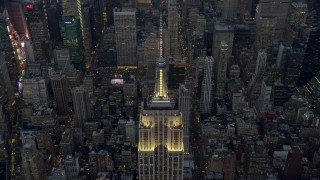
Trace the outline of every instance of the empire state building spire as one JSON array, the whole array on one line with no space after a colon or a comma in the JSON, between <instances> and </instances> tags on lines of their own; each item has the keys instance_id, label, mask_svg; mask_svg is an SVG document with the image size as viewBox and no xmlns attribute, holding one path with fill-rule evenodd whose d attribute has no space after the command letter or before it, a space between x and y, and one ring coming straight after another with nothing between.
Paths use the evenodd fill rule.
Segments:
<instances>
[{"instance_id":1,"label":"empire state building spire","mask_svg":"<svg viewBox=\"0 0 320 180\"><path fill-rule=\"evenodd\" d=\"M167 108L169 107L173 107L174 105L170 100L168 93L168 89L166 80L167 80L166 66L167 66L166 60L163 56L163 43L162 20L162 16L160 13L160 26L159 30L160 40L159 42L160 56L156 61L156 81L153 96L149 105L151 107L163 107Z\"/></svg>"}]
</instances>

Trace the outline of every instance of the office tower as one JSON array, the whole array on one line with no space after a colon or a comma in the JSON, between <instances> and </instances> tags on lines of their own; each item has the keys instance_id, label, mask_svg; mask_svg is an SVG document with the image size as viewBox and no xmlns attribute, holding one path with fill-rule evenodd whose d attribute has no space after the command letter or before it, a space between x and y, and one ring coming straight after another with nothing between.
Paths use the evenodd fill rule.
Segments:
<instances>
[{"instance_id":1,"label":"office tower","mask_svg":"<svg viewBox=\"0 0 320 180\"><path fill-rule=\"evenodd\" d=\"M247 177L251 179L264 179L266 176L268 168L268 155L264 144L263 141L257 140L257 141L253 143L249 141L246 145L245 151L244 162L244 170Z\"/></svg>"},{"instance_id":2,"label":"office tower","mask_svg":"<svg viewBox=\"0 0 320 180\"><path fill-rule=\"evenodd\" d=\"M236 17L237 9L236 9L238 5L239 1L238 3L239 0L224 0L224 4L222 13L222 17L225 19L231 20L232 21Z\"/></svg>"},{"instance_id":3,"label":"office tower","mask_svg":"<svg viewBox=\"0 0 320 180\"><path fill-rule=\"evenodd\" d=\"M61 17L61 9L58 4L51 3L47 10L47 15L48 19L47 20L48 28L50 39L61 43L62 39L59 26L59 21Z\"/></svg>"},{"instance_id":4,"label":"office tower","mask_svg":"<svg viewBox=\"0 0 320 180\"><path fill-rule=\"evenodd\" d=\"M256 10L255 19L257 23L257 28L260 30L264 30L259 28L260 26L261 19L265 19L266 18L271 20L271 19L275 20L275 25L274 23L275 30L274 39L271 39L271 42L276 39L277 40L282 40L286 26L286 23L289 10L291 4L291 0L261 0L257 6Z\"/></svg>"},{"instance_id":5,"label":"office tower","mask_svg":"<svg viewBox=\"0 0 320 180\"><path fill-rule=\"evenodd\" d=\"M5 51L5 52L8 57L9 55L13 56L13 51L7 27L6 19L8 18L8 14L6 10L6 9L2 8L4 9L0 9L0 51Z\"/></svg>"},{"instance_id":6,"label":"office tower","mask_svg":"<svg viewBox=\"0 0 320 180\"><path fill-rule=\"evenodd\" d=\"M93 96L94 88L94 80L92 75L88 74L86 74L83 79L82 86L85 88L88 93L89 97L92 97Z\"/></svg>"},{"instance_id":7,"label":"office tower","mask_svg":"<svg viewBox=\"0 0 320 180\"><path fill-rule=\"evenodd\" d=\"M219 53L221 46L221 42L223 41L230 47L226 52L226 59L229 60L230 56L231 56L233 44L234 34L234 27L230 25L226 24L218 23L219 22L215 23L213 34L212 55L215 61L217 61L214 63L218 63L219 59Z\"/></svg>"},{"instance_id":8,"label":"office tower","mask_svg":"<svg viewBox=\"0 0 320 180\"><path fill-rule=\"evenodd\" d=\"M252 10L252 0L238 0L237 6L236 9L237 16L241 16L236 18L239 18L244 19L246 17L251 17L250 14Z\"/></svg>"},{"instance_id":9,"label":"office tower","mask_svg":"<svg viewBox=\"0 0 320 180\"><path fill-rule=\"evenodd\" d=\"M94 33L92 35L91 30L94 29L92 30L96 29L91 27L94 25L90 22L94 23L96 19L95 18L91 12L93 8L88 0L63 0L62 3L62 15L65 17L69 17L71 16L78 20L80 25L82 40L83 45L84 49L84 55L87 61L91 60L90 59L92 48L92 36ZM95 5L98 1L98 0L97 1L93 1L91 2ZM97 33L101 34L101 30Z\"/></svg>"},{"instance_id":10,"label":"office tower","mask_svg":"<svg viewBox=\"0 0 320 180\"><path fill-rule=\"evenodd\" d=\"M27 63L31 62L35 62L35 56L34 51L33 44L31 40L32 39L28 39L24 41L24 50Z\"/></svg>"},{"instance_id":11,"label":"office tower","mask_svg":"<svg viewBox=\"0 0 320 180\"><path fill-rule=\"evenodd\" d=\"M136 124L132 119L131 117L129 121L128 120L125 126L125 128L126 140L132 142L134 145L136 142Z\"/></svg>"},{"instance_id":12,"label":"office tower","mask_svg":"<svg viewBox=\"0 0 320 180\"><path fill-rule=\"evenodd\" d=\"M282 83L280 79L273 84L272 95L273 106L277 107L285 105L283 104L287 102L288 102L290 98L293 93L294 86L293 85L289 85Z\"/></svg>"},{"instance_id":13,"label":"office tower","mask_svg":"<svg viewBox=\"0 0 320 180\"><path fill-rule=\"evenodd\" d=\"M0 51L0 96L2 97L9 96L13 96L13 88L11 83L9 74L6 61L5 60L5 55L4 53ZM2 99L1 97L0 99Z\"/></svg>"},{"instance_id":14,"label":"office tower","mask_svg":"<svg viewBox=\"0 0 320 180\"><path fill-rule=\"evenodd\" d=\"M63 17L62 21L60 21L61 34L63 39L64 46L68 48L69 48L70 54L70 58L72 63L77 70L83 70L84 66L83 49L83 45L82 41L81 30L79 20L73 17Z\"/></svg>"},{"instance_id":15,"label":"office tower","mask_svg":"<svg viewBox=\"0 0 320 180\"><path fill-rule=\"evenodd\" d=\"M91 57L92 47L92 33L91 28L92 30L91 21L90 10L93 8L87 4L83 4L81 8L81 15L80 13L81 19L80 17L81 26L83 41L84 51L85 61L88 62L92 59L89 58Z\"/></svg>"},{"instance_id":16,"label":"office tower","mask_svg":"<svg viewBox=\"0 0 320 180\"><path fill-rule=\"evenodd\" d=\"M169 42L168 47L169 52L165 52L167 57L180 58L181 56L179 46L180 48L179 39L179 24L180 18L178 10L178 2L175 0L168 0L168 31L166 36L168 36Z\"/></svg>"},{"instance_id":17,"label":"office tower","mask_svg":"<svg viewBox=\"0 0 320 180\"><path fill-rule=\"evenodd\" d=\"M29 33L28 28L25 17L23 11L22 3L18 2L10 1L11 2L7 2L6 5L10 21L13 27L21 39L22 38L29 38Z\"/></svg>"},{"instance_id":18,"label":"office tower","mask_svg":"<svg viewBox=\"0 0 320 180\"><path fill-rule=\"evenodd\" d=\"M60 70L65 71L67 67L71 64L70 56L70 52L68 48L60 47L56 47L54 50L54 58L57 65L57 69Z\"/></svg>"},{"instance_id":19,"label":"office tower","mask_svg":"<svg viewBox=\"0 0 320 180\"><path fill-rule=\"evenodd\" d=\"M22 169L24 174L24 178L27 180L41 180L46 178L46 166L44 161L39 152L34 144L27 144L23 145L21 153L22 163Z\"/></svg>"},{"instance_id":20,"label":"office tower","mask_svg":"<svg viewBox=\"0 0 320 180\"><path fill-rule=\"evenodd\" d=\"M31 36L35 59L39 61L40 60L42 60L46 58L48 53L47 50L48 50L49 38L48 28L46 16L46 6L45 1L36 0L32 2L34 3L24 3L25 9L25 15L28 26L30 30L30 34Z\"/></svg>"},{"instance_id":21,"label":"office tower","mask_svg":"<svg viewBox=\"0 0 320 180\"><path fill-rule=\"evenodd\" d=\"M305 93L305 96L308 101L311 105L315 105L316 101L320 98L320 74L315 76L306 84L305 84L303 88Z\"/></svg>"},{"instance_id":22,"label":"office tower","mask_svg":"<svg viewBox=\"0 0 320 180\"><path fill-rule=\"evenodd\" d=\"M75 158L71 156L67 156L64 161L64 164L67 177L68 180L78 180L78 174L80 169L79 168L79 162L78 158Z\"/></svg>"},{"instance_id":23,"label":"office tower","mask_svg":"<svg viewBox=\"0 0 320 180\"><path fill-rule=\"evenodd\" d=\"M204 76L202 82L201 96L200 103L200 107L201 113L210 113L211 111L211 107L213 98L212 97L213 79L213 66L214 60L212 56L208 56L205 58L204 67Z\"/></svg>"},{"instance_id":24,"label":"office tower","mask_svg":"<svg viewBox=\"0 0 320 180\"><path fill-rule=\"evenodd\" d=\"M71 65L67 67L66 70L65 75L66 73L66 77L68 81L69 88L71 88L76 87L80 85L81 75L81 73L72 66L74 65Z\"/></svg>"},{"instance_id":25,"label":"office tower","mask_svg":"<svg viewBox=\"0 0 320 180\"><path fill-rule=\"evenodd\" d=\"M304 55L305 49L303 48L293 48L289 53L286 58L285 66L283 76L283 82L289 85L296 85L297 82L299 78L302 64L304 59Z\"/></svg>"},{"instance_id":26,"label":"office tower","mask_svg":"<svg viewBox=\"0 0 320 180\"><path fill-rule=\"evenodd\" d=\"M82 128L85 122L87 122L90 118L91 114L90 109L90 103L87 91L86 90L86 89L81 86L80 87L76 87L72 88L71 92L72 96L73 104L75 115L75 123L74 123L76 127Z\"/></svg>"},{"instance_id":27,"label":"office tower","mask_svg":"<svg viewBox=\"0 0 320 180\"><path fill-rule=\"evenodd\" d=\"M258 30L256 33L255 38L255 42L254 46L256 50L263 49L267 49L271 47L274 40L275 40L276 26L276 19L269 16L264 16L262 17L258 17L260 18L256 19L256 27Z\"/></svg>"},{"instance_id":28,"label":"office tower","mask_svg":"<svg viewBox=\"0 0 320 180\"><path fill-rule=\"evenodd\" d=\"M68 17L66 16L72 16L78 19L79 19L79 11L81 7L82 6L80 6L83 0L62 0L62 16Z\"/></svg>"},{"instance_id":29,"label":"office tower","mask_svg":"<svg viewBox=\"0 0 320 180\"><path fill-rule=\"evenodd\" d=\"M91 13L91 18L93 18L93 21L91 25L92 26L93 36L92 34L93 41L93 45L95 45L98 43L100 36L101 38L103 27L104 29L103 22L103 10L107 7L102 5L106 4L102 1L107 1L105 0L96 0L91 3L92 4L93 12L93 16ZM120 6L117 7L121 7L121 4Z\"/></svg>"},{"instance_id":30,"label":"office tower","mask_svg":"<svg viewBox=\"0 0 320 180\"><path fill-rule=\"evenodd\" d=\"M287 160L285 165L284 172L286 179L299 179L300 175L301 175L303 160L303 150L298 146L293 146L292 149L289 150Z\"/></svg>"},{"instance_id":31,"label":"office tower","mask_svg":"<svg viewBox=\"0 0 320 180\"><path fill-rule=\"evenodd\" d=\"M24 85L23 94L23 98L27 104L40 105L44 105L45 107L48 103L48 96L47 85L46 80L42 77L25 77L23 85Z\"/></svg>"},{"instance_id":32,"label":"office tower","mask_svg":"<svg viewBox=\"0 0 320 180\"><path fill-rule=\"evenodd\" d=\"M292 2L290 8L289 18L288 20L290 25L297 26L299 26L305 24L306 22L307 17L308 13L308 5L306 3L302 2Z\"/></svg>"},{"instance_id":33,"label":"office tower","mask_svg":"<svg viewBox=\"0 0 320 180\"><path fill-rule=\"evenodd\" d=\"M143 65L144 67L149 68L155 64L155 60L159 55L159 38L156 33L150 33L146 38L142 45L143 47L143 51L144 55L143 60L144 60Z\"/></svg>"},{"instance_id":34,"label":"office tower","mask_svg":"<svg viewBox=\"0 0 320 180\"><path fill-rule=\"evenodd\" d=\"M309 82L313 76L314 77L320 70L320 64L319 60L320 56L320 28L312 28L310 32L309 40L307 44L307 48L305 54L304 61L301 70L301 72L299 80L299 84L302 85L303 85Z\"/></svg>"},{"instance_id":35,"label":"office tower","mask_svg":"<svg viewBox=\"0 0 320 180\"><path fill-rule=\"evenodd\" d=\"M288 54L289 54L292 49L290 45L286 44L280 43L279 49L278 51L276 63L276 67L280 70L281 73L283 73L285 67L284 67L286 62L286 58Z\"/></svg>"},{"instance_id":36,"label":"office tower","mask_svg":"<svg viewBox=\"0 0 320 180\"><path fill-rule=\"evenodd\" d=\"M144 105L140 115L139 134L138 154L139 170L139 179L183 179L183 162L184 158L183 133L183 125L181 113L178 110L174 109L174 105L168 95L168 91L165 80L166 80L166 72L165 74L166 63L164 58L161 57L157 59L156 82L153 97L147 101Z\"/></svg>"},{"instance_id":37,"label":"office tower","mask_svg":"<svg viewBox=\"0 0 320 180\"><path fill-rule=\"evenodd\" d=\"M286 30L284 36L284 41L288 43L293 47L303 47L307 43L309 36L309 25L306 24L306 20L308 15L308 7L306 3L302 2L293 2L292 4L291 2L290 10L288 16L288 22L286 26Z\"/></svg>"},{"instance_id":38,"label":"office tower","mask_svg":"<svg viewBox=\"0 0 320 180\"><path fill-rule=\"evenodd\" d=\"M190 123L191 107L191 103L192 93L191 84L189 83L184 83L186 84L181 84L179 90L179 101L178 105L179 109L182 114L183 130L183 134L184 150L185 154L189 154L190 148L189 140L190 132Z\"/></svg>"},{"instance_id":39,"label":"office tower","mask_svg":"<svg viewBox=\"0 0 320 180\"><path fill-rule=\"evenodd\" d=\"M206 20L204 16L205 15L198 15L195 29L195 34L203 37L206 29Z\"/></svg>"},{"instance_id":40,"label":"office tower","mask_svg":"<svg viewBox=\"0 0 320 180\"><path fill-rule=\"evenodd\" d=\"M257 110L262 114L269 111L272 107L271 102L271 96L272 86L267 80L263 80L262 82L260 94L256 103Z\"/></svg>"},{"instance_id":41,"label":"office tower","mask_svg":"<svg viewBox=\"0 0 320 180\"><path fill-rule=\"evenodd\" d=\"M8 131L9 130L7 124L7 117L4 112L3 110L3 106L1 104L0 107L0 132L1 132L0 134L1 137L2 135L1 133L4 132Z\"/></svg>"},{"instance_id":42,"label":"office tower","mask_svg":"<svg viewBox=\"0 0 320 180\"><path fill-rule=\"evenodd\" d=\"M55 75L51 76L51 84L54 96L56 111L58 115L67 115L69 111L68 106L68 87L66 78L64 74L53 74Z\"/></svg>"},{"instance_id":43,"label":"office tower","mask_svg":"<svg viewBox=\"0 0 320 180\"><path fill-rule=\"evenodd\" d=\"M186 63L184 60L180 60L172 59L170 57L169 61L168 76L170 77L168 80L168 86L169 90L175 90L179 89L180 84L183 83L184 83L186 74Z\"/></svg>"},{"instance_id":44,"label":"office tower","mask_svg":"<svg viewBox=\"0 0 320 180\"><path fill-rule=\"evenodd\" d=\"M261 79L266 69L267 61L267 55L266 50L263 49L258 52L258 55L255 68L254 74L253 74L249 83L248 86L249 93L251 92L255 85L258 79Z\"/></svg>"},{"instance_id":45,"label":"office tower","mask_svg":"<svg viewBox=\"0 0 320 180\"><path fill-rule=\"evenodd\" d=\"M4 60L7 64L7 68L9 73L10 80L12 81L12 84L16 85L16 81L18 78L18 68L17 63L14 57L13 47L12 46L9 36L6 19L8 18L8 14L6 10L4 9L0 9L0 54L2 50L5 53L3 57L4 57L3 62Z\"/></svg>"},{"instance_id":46,"label":"office tower","mask_svg":"<svg viewBox=\"0 0 320 180\"><path fill-rule=\"evenodd\" d=\"M216 62L217 70L216 69L215 79L216 87L215 85L216 90L215 92L215 96L220 97L224 97L224 96L226 93L225 85L226 81L226 77L228 60L228 54L229 54L231 50L228 48L232 48L224 41L221 41L220 46L219 52L219 56Z\"/></svg>"},{"instance_id":47,"label":"office tower","mask_svg":"<svg viewBox=\"0 0 320 180\"><path fill-rule=\"evenodd\" d=\"M114 17L115 35L116 39L117 61L117 65L120 66L136 66L137 64L136 54L137 52L137 46L136 25L136 13L135 9L127 8L118 9L120 8L114 8L113 13L114 11Z\"/></svg>"}]
</instances>

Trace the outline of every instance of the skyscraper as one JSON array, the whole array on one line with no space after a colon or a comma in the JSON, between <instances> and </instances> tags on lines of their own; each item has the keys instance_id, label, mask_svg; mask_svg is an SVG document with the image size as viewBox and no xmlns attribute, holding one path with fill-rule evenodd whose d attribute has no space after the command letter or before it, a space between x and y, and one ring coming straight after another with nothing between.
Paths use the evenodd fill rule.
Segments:
<instances>
[{"instance_id":1,"label":"skyscraper","mask_svg":"<svg viewBox=\"0 0 320 180\"><path fill-rule=\"evenodd\" d=\"M49 35L47 22L46 15L46 6L45 1L36 0L32 2L34 3L26 3L24 4L25 10L25 16L30 30L30 34L32 39L32 43L34 51L34 55L36 60L41 60L45 58L46 58L46 52L48 49L49 39Z\"/></svg>"},{"instance_id":2,"label":"skyscraper","mask_svg":"<svg viewBox=\"0 0 320 180\"><path fill-rule=\"evenodd\" d=\"M59 25L59 20L61 17L61 13L60 15L61 10L58 5L57 3L51 3L50 7L48 7L47 11L48 17L47 21L49 34L50 35L50 39L52 39L60 42L62 38L61 39L61 35Z\"/></svg>"},{"instance_id":3,"label":"skyscraper","mask_svg":"<svg viewBox=\"0 0 320 180\"><path fill-rule=\"evenodd\" d=\"M54 95L56 110L58 115L66 115L68 112L68 89L67 82L66 78L64 74L53 74L55 75L51 76L51 83Z\"/></svg>"},{"instance_id":4,"label":"skyscraper","mask_svg":"<svg viewBox=\"0 0 320 180\"><path fill-rule=\"evenodd\" d=\"M217 22L214 27L213 36L212 53L213 57L216 62L214 63L218 63L219 55L221 53L219 53L221 46L221 42L224 41L229 47L226 56L227 61L230 57L232 52L233 43L234 35L234 27L228 24L225 24Z\"/></svg>"},{"instance_id":5,"label":"skyscraper","mask_svg":"<svg viewBox=\"0 0 320 180\"><path fill-rule=\"evenodd\" d=\"M80 25L82 40L83 45L84 49L84 55L86 59L86 61L90 60L91 53L92 49L92 36L91 32L92 28L91 20L93 15L91 12L93 8L92 9L91 3L87 0L63 0L62 3L62 15L65 17L71 16L78 20ZM98 1L92 1L93 4Z\"/></svg>"},{"instance_id":6,"label":"skyscraper","mask_svg":"<svg viewBox=\"0 0 320 180\"><path fill-rule=\"evenodd\" d=\"M213 77L213 66L214 60L212 56L208 56L205 58L204 67L204 75L202 83L201 95L200 102L200 107L201 113L210 113L211 111L212 99Z\"/></svg>"},{"instance_id":7,"label":"skyscraper","mask_svg":"<svg viewBox=\"0 0 320 180\"><path fill-rule=\"evenodd\" d=\"M215 76L215 80L216 84L215 89L216 89L215 94L215 96L219 97L223 97L225 94L225 88L226 78L228 59L228 55L230 52L231 51L228 45L225 41L221 41L220 43L220 47L219 52L218 51L219 56L216 63L217 67L216 66L217 70Z\"/></svg>"},{"instance_id":8,"label":"skyscraper","mask_svg":"<svg viewBox=\"0 0 320 180\"><path fill-rule=\"evenodd\" d=\"M91 54L92 50L92 31L91 33L92 26L90 21L91 19L90 14L90 10L93 8L87 4L83 4L81 8L81 16L80 20L82 33L84 50L84 54L86 62L90 61Z\"/></svg>"},{"instance_id":9,"label":"skyscraper","mask_svg":"<svg viewBox=\"0 0 320 180\"><path fill-rule=\"evenodd\" d=\"M11 1L12 2L7 2L6 6L8 11L8 13L10 20L11 23L14 28L21 39L22 38L29 37L29 33L28 28L25 17L23 11L22 3L21 2L17 2Z\"/></svg>"},{"instance_id":10,"label":"skyscraper","mask_svg":"<svg viewBox=\"0 0 320 180\"><path fill-rule=\"evenodd\" d=\"M234 27L228 24L221 23L217 22L214 27L213 35L212 54L214 61L215 59L214 66L214 82L216 85L213 92L214 92L214 96L222 97L224 94L226 77L226 73L229 59L230 59L232 51L234 35Z\"/></svg>"},{"instance_id":11,"label":"skyscraper","mask_svg":"<svg viewBox=\"0 0 320 180\"><path fill-rule=\"evenodd\" d=\"M182 113L183 131L184 153L189 154L190 148L189 141L190 131L190 127L191 103L191 99L192 91L190 82L185 84L181 84L179 90L179 102L178 106L181 113Z\"/></svg>"},{"instance_id":12,"label":"skyscraper","mask_svg":"<svg viewBox=\"0 0 320 180\"><path fill-rule=\"evenodd\" d=\"M42 77L26 77L24 80L23 98L27 104L40 105L44 105L45 107L48 103L48 97L47 84L46 80Z\"/></svg>"},{"instance_id":13,"label":"skyscraper","mask_svg":"<svg viewBox=\"0 0 320 180\"><path fill-rule=\"evenodd\" d=\"M319 62L320 54L320 28L312 28L310 34L309 40L307 46L307 48L305 54L305 59L302 66L301 71L300 79L299 80L299 84L303 85L310 81L320 70L320 60Z\"/></svg>"},{"instance_id":14,"label":"skyscraper","mask_svg":"<svg viewBox=\"0 0 320 180\"><path fill-rule=\"evenodd\" d=\"M135 9L127 8L118 9L120 8L114 8L113 13L114 11L114 17L115 35L116 39L117 61L117 65L120 66L136 66L137 64L137 60L136 56L137 50L137 45L136 24L136 13Z\"/></svg>"},{"instance_id":15,"label":"skyscraper","mask_svg":"<svg viewBox=\"0 0 320 180\"><path fill-rule=\"evenodd\" d=\"M22 161L22 169L24 174L24 178L28 180L38 180L45 179L46 175L45 166L46 168L45 163L41 156L41 155L34 144L25 144L22 149L21 153Z\"/></svg>"},{"instance_id":16,"label":"skyscraper","mask_svg":"<svg viewBox=\"0 0 320 180\"><path fill-rule=\"evenodd\" d=\"M85 122L87 122L89 119L91 114L90 109L90 104L88 94L85 88L81 87L74 87L71 92L72 94L73 105L75 114L75 123L74 123L76 127L82 128Z\"/></svg>"},{"instance_id":17,"label":"skyscraper","mask_svg":"<svg viewBox=\"0 0 320 180\"><path fill-rule=\"evenodd\" d=\"M54 58L57 65L57 69L60 70L64 71L71 63L70 58L70 53L69 48L57 47L54 50Z\"/></svg>"},{"instance_id":18,"label":"skyscraper","mask_svg":"<svg viewBox=\"0 0 320 180\"><path fill-rule=\"evenodd\" d=\"M5 55L4 53L0 51L0 96L4 97L7 96L13 95L13 88L11 83L9 74L6 61L5 60Z\"/></svg>"},{"instance_id":19,"label":"skyscraper","mask_svg":"<svg viewBox=\"0 0 320 180\"><path fill-rule=\"evenodd\" d=\"M258 23L261 18L275 19L275 34L274 38L278 40L280 40L283 38L283 34L286 26L286 23L290 5L292 0L260 0L259 4L258 4L256 9L255 20L256 18L258 28L259 28L259 24Z\"/></svg>"},{"instance_id":20,"label":"skyscraper","mask_svg":"<svg viewBox=\"0 0 320 180\"><path fill-rule=\"evenodd\" d=\"M267 54L265 49L258 51L258 55L255 68L254 74L252 76L250 81L248 85L248 90L250 94L253 90L258 80L262 80L263 76L264 72L265 73L267 62Z\"/></svg>"},{"instance_id":21,"label":"skyscraper","mask_svg":"<svg viewBox=\"0 0 320 180\"><path fill-rule=\"evenodd\" d=\"M266 49L271 47L272 43L275 38L276 20L275 18L272 18L268 16L264 16L262 17L258 17L260 18L256 19L256 23L257 29L259 29L260 30L256 32L255 39L255 49L257 50L266 48Z\"/></svg>"},{"instance_id":22,"label":"skyscraper","mask_svg":"<svg viewBox=\"0 0 320 180\"><path fill-rule=\"evenodd\" d=\"M160 56L157 60L156 82L153 97L145 102L140 116L139 133L138 158L139 166L139 179L179 179L183 180L183 164L184 154L183 131L183 125L181 113L178 110L174 109L174 105L171 101L166 84L166 72L165 74L166 60Z\"/></svg>"},{"instance_id":23,"label":"skyscraper","mask_svg":"<svg viewBox=\"0 0 320 180\"><path fill-rule=\"evenodd\" d=\"M174 58L180 58L181 55L180 54L179 46L180 46L178 39L179 38L178 34L179 26L179 18L180 18L178 10L178 2L175 0L168 0L168 34L167 34L169 41L169 49L168 47L169 52L166 52L167 55Z\"/></svg>"},{"instance_id":24,"label":"skyscraper","mask_svg":"<svg viewBox=\"0 0 320 180\"><path fill-rule=\"evenodd\" d=\"M79 19L79 11L80 5L82 2L82 0L62 0L62 15L65 16L73 16Z\"/></svg>"},{"instance_id":25,"label":"skyscraper","mask_svg":"<svg viewBox=\"0 0 320 180\"><path fill-rule=\"evenodd\" d=\"M11 80L13 85L16 85L16 80L18 79L19 71L19 67L17 62L18 62L15 58L12 44L10 40L8 30L7 28L8 12L7 10L3 8L2 10L0 7L0 51L4 51L5 53L5 61L6 61L9 74ZM12 18L11 21L13 21Z\"/></svg>"},{"instance_id":26,"label":"skyscraper","mask_svg":"<svg viewBox=\"0 0 320 180\"><path fill-rule=\"evenodd\" d=\"M65 47L69 48L70 54L70 58L72 63L75 67L78 70L82 70L84 67L83 48L83 46L81 32L79 20L73 17L63 17L62 21L60 21L61 35L62 35L63 41Z\"/></svg>"}]
</instances>

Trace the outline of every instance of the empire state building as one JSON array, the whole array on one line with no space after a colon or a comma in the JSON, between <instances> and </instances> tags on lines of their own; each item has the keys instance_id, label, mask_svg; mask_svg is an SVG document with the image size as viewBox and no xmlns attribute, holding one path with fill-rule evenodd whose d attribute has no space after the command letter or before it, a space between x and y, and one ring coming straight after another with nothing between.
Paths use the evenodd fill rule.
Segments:
<instances>
[{"instance_id":1,"label":"empire state building","mask_svg":"<svg viewBox=\"0 0 320 180\"><path fill-rule=\"evenodd\" d=\"M173 179L183 179L183 161L184 157L183 134L182 116L179 110L174 109L174 105L171 101L168 95L165 79L166 75L165 70L166 63L164 58L157 58L157 67L156 82L153 97L145 103L142 111L140 115L138 155L139 167L139 179L145 180L148 179L166 180Z\"/></svg>"},{"instance_id":2,"label":"empire state building","mask_svg":"<svg viewBox=\"0 0 320 180\"><path fill-rule=\"evenodd\" d=\"M166 180L173 179L171 180L183 179L183 165L184 155L183 132L182 114L178 110L174 108L174 102L172 102L168 94L168 90L166 82L166 59L162 57L161 25L160 28L160 56L156 62L156 81L154 91L152 97L144 102L140 116L139 133L138 155L139 167L139 179L144 180Z\"/></svg>"}]
</instances>

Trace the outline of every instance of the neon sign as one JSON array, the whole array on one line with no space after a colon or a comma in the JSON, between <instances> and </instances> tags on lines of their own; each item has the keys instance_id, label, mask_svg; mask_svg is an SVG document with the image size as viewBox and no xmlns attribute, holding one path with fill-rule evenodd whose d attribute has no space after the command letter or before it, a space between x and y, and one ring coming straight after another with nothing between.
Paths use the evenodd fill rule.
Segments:
<instances>
[{"instance_id":1,"label":"neon sign","mask_svg":"<svg viewBox=\"0 0 320 180\"><path fill-rule=\"evenodd\" d=\"M34 9L33 4L27 4L26 7L28 9L33 9L33 7Z\"/></svg>"}]
</instances>

